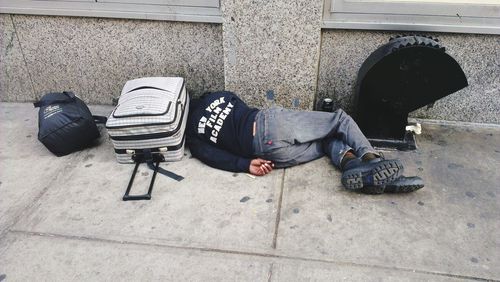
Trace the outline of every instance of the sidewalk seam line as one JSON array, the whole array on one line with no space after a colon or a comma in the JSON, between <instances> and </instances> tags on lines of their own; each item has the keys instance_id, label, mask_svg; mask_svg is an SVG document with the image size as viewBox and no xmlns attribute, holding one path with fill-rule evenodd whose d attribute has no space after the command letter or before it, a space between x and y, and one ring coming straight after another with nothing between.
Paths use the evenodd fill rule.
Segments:
<instances>
[{"instance_id":1,"label":"sidewalk seam line","mask_svg":"<svg viewBox=\"0 0 500 282\"><path fill-rule=\"evenodd\" d=\"M274 234L273 236L272 249L276 250L277 246L277 238L278 236L279 226L281 219L281 214L282 204L284 189L285 178L286 168L284 168L283 171L281 179L280 192L278 202L278 207L276 217Z\"/></svg>"},{"instance_id":2,"label":"sidewalk seam line","mask_svg":"<svg viewBox=\"0 0 500 282\"><path fill-rule=\"evenodd\" d=\"M9 230L5 233L23 234L29 236L61 238L71 240L117 244L124 245L122 244L130 245L154 247L190 251L208 252L233 255L267 258L274 258L279 259L321 263L331 264L335 264L343 266L374 268L378 268L387 270L408 272L440 276L453 278L466 279L478 281L489 281L500 282L500 280L456 274L445 273L414 269L397 267L390 267L382 265L374 265L358 263L338 261L314 258L309 258L278 254L262 253L245 251L227 250L214 248L204 247L174 246L157 243L137 242L121 240L108 239L85 236L67 235L51 233L17 230Z\"/></svg>"}]
</instances>

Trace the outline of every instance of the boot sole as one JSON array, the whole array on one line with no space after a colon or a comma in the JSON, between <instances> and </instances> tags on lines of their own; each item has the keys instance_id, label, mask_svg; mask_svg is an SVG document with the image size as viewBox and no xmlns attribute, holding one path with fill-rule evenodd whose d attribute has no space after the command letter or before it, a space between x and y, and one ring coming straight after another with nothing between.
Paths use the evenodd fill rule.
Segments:
<instances>
[{"instance_id":1,"label":"boot sole","mask_svg":"<svg viewBox=\"0 0 500 282\"><path fill-rule=\"evenodd\" d=\"M420 184L406 185L402 185L390 186L388 185L385 190L386 193L407 193L415 191L420 189L424 187L424 186L423 182L422 184L418 183Z\"/></svg>"},{"instance_id":2,"label":"boot sole","mask_svg":"<svg viewBox=\"0 0 500 282\"><path fill-rule=\"evenodd\" d=\"M376 163L372 168L355 168L350 170L343 173L342 178L342 183L347 189L354 190L360 189L366 186L382 186L393 181L399 177L403 173L403 168L402 163L398 160L386 160Z\"/></svg>"},{"instance_id":3,"label":"boot sole","mask_svg":"<svg viewBox=\"0 0 500 282\"><path fill-rule=\"evenodd\" d=\"M366 186L358 190L360 192L365 194L369 194L374 195L383 194L385 191L385 186Z\"/></svg>"}]
</instances>

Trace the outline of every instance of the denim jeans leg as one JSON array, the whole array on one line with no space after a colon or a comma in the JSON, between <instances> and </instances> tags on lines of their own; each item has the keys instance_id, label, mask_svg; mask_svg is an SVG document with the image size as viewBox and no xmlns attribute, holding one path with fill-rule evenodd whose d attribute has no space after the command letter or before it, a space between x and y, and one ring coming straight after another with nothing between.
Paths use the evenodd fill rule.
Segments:
<instances>
[{"instance_id":1,"label":"denim jeans leg","mask_svg":"<svg viewBox=\"0 0 500 282\"><path fill-rule=\"evenodd\" d=\"M352 148L341 140L336 138L331 137L331 138L324 139L323 143L323 147L325 152L329 157L331 160L333 165L340 169L340 165L343 158L348 151L352 150Z\"/></svg>"},{"instance_id":2,"label":"denim jeans leg","mask_svg":"<svg viewBox=\"0 0 500 282\"><path fill-rule=\"evenodd\" d=\"M276 107L260 111L256 116L257 130L254 139L254 151L257 156L267 157L270 160L274 161L278 160L283 163L292 165L298 163L307 161L318 158L327 153L330 157L334 165L339 166L341 160L345 153L351 148L355 152L356 156L360 157L368 152L377 154L352 118L340 109L333 113L310 111L296 111ZM318 149L323 147L324 142L329 140L331 141L330 150ZM337 153L340 151L344 153Z\"/></svg>"},{"instance_id":3,"label":"denim jeans leg","mask_svg":"<svg viewBox=\"0 0 500 282\"><path fill-rule=\"evenodd\" d=\"M377 151L373 148L367 139L361 131L359 127L353 119L346 113L340 109L334 112L335 116L334 120L338 126L335 131L334 137L338 138L344 143L352 148L354 152L357 157L361 157L367 153L373 153L378 155Z\"/></svg>"},{"instance_id":4,"label":"denim jeans leg","mask_svg":"<svg viewBox=\"0 0 500 282\"><path fill-rule=\"evenodd\" d=\"M281 168L288 167L314 160L324 156L325 154L321 140L300 143L296 141L293 132L293 115L286 115L282 113L290 111L280 108L270 108L272 109L263 110L258 113L256 117L256 133L254 137L254 151L255 155L274 162L276 168Z\"/></svg>"},{"instance_id":5,"label":"denim jeans leg","mask_svg":"<svg viewBox=\"0 0 500 282\"><path fill-rule=\"evenodd\" d=\"M272 160L276 168L282 168L289 167L304 163L323 157L325 153L323 149L323 145L321 141L316 141L314 142L302 143L291 146L281 147L267 152L261 156L265 159Z\"/></svg>"}]
</instances>

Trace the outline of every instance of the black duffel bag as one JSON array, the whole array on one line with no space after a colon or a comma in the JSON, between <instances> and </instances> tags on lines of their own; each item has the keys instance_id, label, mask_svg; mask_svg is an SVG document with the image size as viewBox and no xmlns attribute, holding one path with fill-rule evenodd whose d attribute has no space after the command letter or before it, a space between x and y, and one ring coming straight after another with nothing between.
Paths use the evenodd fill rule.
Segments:
<instances>
[{"instance_id":1,"label":"black duffel bag","mask_svg":"<svg viewBox=\"0 0 500 282\"><path fill-rule=\"evenodd\" d=\"M40 107L38 125L39 127L38 138L51 152L58 156L63 156L87 147L93 144L95 139L100 138L100 133L95 123L106 123L106 117L97 116L93 116L84 102L77 97L71 92L63 92L61 93L49 93L44 95L39 102L34 103L34 107Z\"/></svg>"}]
</instances>

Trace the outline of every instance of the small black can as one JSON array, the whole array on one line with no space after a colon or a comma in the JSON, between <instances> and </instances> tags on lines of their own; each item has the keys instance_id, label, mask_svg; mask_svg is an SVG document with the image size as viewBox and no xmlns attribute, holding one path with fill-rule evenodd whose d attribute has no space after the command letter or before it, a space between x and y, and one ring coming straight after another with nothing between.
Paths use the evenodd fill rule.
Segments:
<instances>
[{"instance_id":1,"label":"small black can","mask_svg":"<svg viewBox=\"0 0 500 282\"><path fill-rule=\"evenodd\" d=\"M321 105L321 111L328 112L333 112L333 100L330 98L324 98Z\"/></svg>"}]
</instances>

